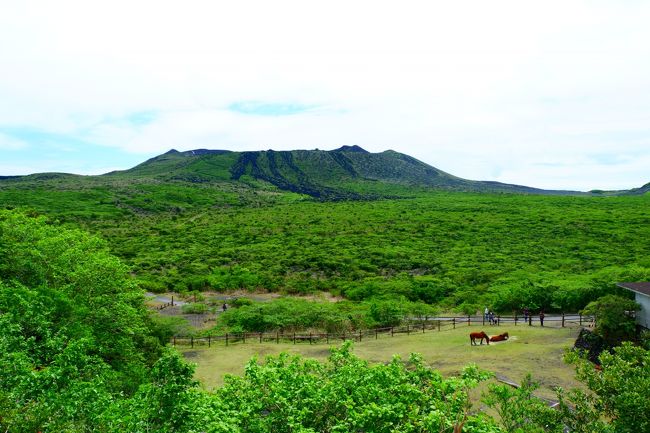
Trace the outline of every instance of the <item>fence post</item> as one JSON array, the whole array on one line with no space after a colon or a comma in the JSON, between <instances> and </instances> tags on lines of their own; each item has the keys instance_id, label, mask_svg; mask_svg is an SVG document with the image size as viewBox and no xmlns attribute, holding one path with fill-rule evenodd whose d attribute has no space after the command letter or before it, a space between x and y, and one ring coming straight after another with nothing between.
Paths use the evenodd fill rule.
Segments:
<instances>
[{"instance_id":1,"label":"fence post","mask_svg":"<svg viewBox=\"0 0 650 433\"><path fill-rule=\"evenodd\" d=\"M362 332L363 331L359 330L359 342L363 341L362 340Z\"/></svg>"},{"instance_id":2,"label":"fence post","mask_svg":"<svg viewBox=\"0 0 650 433\"><path fill-rule=\"evenodd\" d=\"M500 315L497 315L497 326L500 326Z\"/></svg>"},{"instance_id":3,"label":"fence post","mask_svg":"<svg viewBox=\"0 0 650 433\"><path fill-rule=\"evenodd\" d=\"M310 331L309 336L309 340L311 346L312 343L312 334Z\"/></svg>"},{"instance_id":4,"label":"fence post","mask_svg":"<svg viewBox=\"0 0 650 433\"><path fill-rule=\"evenodd\" d=\"M225 342L227 347L229 343L228 340L228 333L226 333L225 338Z\"/></svg>"},{"instance_id":5,"label":"fence post","mask_svg":"<svg viewBox=\"0 0 650 433\"><path fill-rule=\"evenodd\" d=\"M177 345L176 344L176 336L173 336L173 346Z\"/></svg>"},{"instance_id":6,"label":"fence post","mask_svg":"<svg viewBox=\"0 0 650 433\"><path fill-rule=\"evenodd\" d=\"M517 315L517 314L515 311L514 318L514 326L518 325L517 324L517 318L518 320Z\"/></svg>"},{"instance_id":7,"label":"fence post","mask_svg":"<svg viewBox=\"0 0 650 433\"><path fill-rule=\"evenodd\" d=\"M208 336L208 346L211 347L211 336Z\"/></svg>"},{"instance_id":8,"label":"fence post","mask_svg":"<svg viewBox=\"0 0 650 433\"><path fill-rule=\"evenodd\" d=\"M456 321L455 322L455 317L452 318L453 329L455 329Z\"/></svg>"},{"instance_id":9,"label":"fence post","mask_svg":"<svg viewBox=\"0 0 650 433\"><path fill-rule=\"evenodd\" d=\"M407 335L410 335L410 326L411 325L407 324Z\"/></svg>"},{"instance_id":10,"label":"fence post","mask_svg":"<svg viewBox=\"0 0 650 433\"><path fill-rule=\"evenodd\" d=\"M581 327L582 325L582 314L580 311L579 316L579 323Z\"/></svg>"},{"instance_id":11,"label":"fence post","mask_svg":"<svg viewBox=\"0 0 650 433\"><path fill-rule=\"evenodd\" d=\"M425 325L423 322L422 327L422 332L425 333Z\"/></svg>"},{"instance_id":12,"label":"fence post","mask_svg":"<svg viewBox=\"0 0 650 433\"><path fill-rule=\"evenodd\" d=\"M242 333L243 343L246 343L246 332L244 332Z\"/></svg>"},{"instance_id":13,"label":"fence post","mask_svg":"<svg viewBox=\"0 0 650 433\"><path fill-rule=\"evenodd\" d=\"M293 337L293 343L295 346L296 342L296 334L294 330Z\"/></svg>"},{"instance_id":14,"label":"fence post","mask_svg":"<svg viewBox=\"0 0 650 433\"><path fill-rule=\"evenodd\" d=\"M395 336L394 335L394 329L395 328L391 327L391 337Z\"/></svg>"},{"instance_id":15,"label":"fence post","mask_svg":"<svg viewBox=\"0 0 650 433\"><path fill-rule=\"evenodd\" d=\"M326 335L326 339L328 345L329 343L329 333L327 332Z\"/></svg>"},{"instance_id":16,"label":"fence post","mask_svg":"<svg viewBox=\"0 0 650 433\"><path fill-rule=\"evenodd\" d=\"M193 344L194 340L193 336L191 336L191 348L193 348Z\"/></svg>"},{"instance_id":17,"label":"fence post","mask_svg":"<svg viewBox=\"0 0 650 433\"><path fill-rule=\"evenodd\" d=\"M171 299L171 305L173 308L174 304L174 298L172 294Z\"/></svg>"},{"instance_id":18,"label":"fence post","mask_svg":"<svg viewBox=\"0 0 650 433\"><path fill-rule=\"evenodd\" d=\"M438 320L437 327L438 325L438 330L440 333L441 329L441 320Z\"/></svg>"},{"instance_id":19,"label":"fence post","mask_svg":"<svg viewBox=\"0 0 650 433\"><path fill-rule=\"evenodd\" d=\"M566 327L565 326L565 314L566 313L562 312L562 328Z\"/></svg>"},{"instance_id":20,"label":"fence post","mask_svg":"<svg viewBox=\"0 0 650 433\"><path fill-rule=\"evenodd\" d=\"M485 326L485 314L483 314L482 317L482 326Z\"/></svg>"},{"instance_id":21,"label":"fence post","mask_svg":"<svg viewBox=\"0 0 650 433\"><path fill-rule=\"evenodd\" d=\"M375 329L375 338L377 341L378 337L378 332L376 328Z\"/></svg>"},{"instance_id":22,"label":"fence post","mask_svg":"<svg viewBox=\"0 0 650 433\"><path fill-rule=\"evenodd\" d=\"M472 316L468 315L468 326L471 326L471 317Z\"/></svg>"},{"instance_id":23,"label":"fence post","mask_svg":"<svg viewBox=\"0 0 650 433\"><path fill-rule=\"evenodd\" d=\"M276 344L279 344L279 333L280 332L276 331Z\"/></svg>"},{"instance_id":24,"label":"fence post","mask_svg":"<svg viewBox=\"0 0 650 433\"><path fill-rule=\"evenodd\" d=\"M262 343L262 332L260 332L259 337L259 343Z\"/></svg>"},{"instance_id":25,"label":"fence post","mask_svg":"<svg viewBox=\"0 0 650 433\"><path fill-rule=\"evenodd\" d=\"M529 326L532 326L532 314L529 314L528 318Z\"/></svg>"},{"instance_id":26,"label":"fence post","mask_svg":"<svg viewBox=\"0 0 650 433\"><path fill-rule=\"evenodd\" d=\"M346 334L344 330L343 335L343 337L342 338L344 342L346 339Z\"/></svg>"}]
</instances>

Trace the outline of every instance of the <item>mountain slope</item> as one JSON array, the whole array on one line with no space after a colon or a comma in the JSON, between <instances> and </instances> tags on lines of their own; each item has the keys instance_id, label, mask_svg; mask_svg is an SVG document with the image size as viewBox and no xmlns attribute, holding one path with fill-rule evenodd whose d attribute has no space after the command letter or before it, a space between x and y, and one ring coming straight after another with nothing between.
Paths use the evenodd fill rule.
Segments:
<instances>
[{"instance_id":1,"label":"mountain slope","mask_svg":"<svg viewBox=\"0 0 650 433\"><path fill-rule=\"evenodd\" d=\"M548 190L490 181L476 181L459 178L402 153L390 150L373 154L358 146L344 146L336 150L252 151L240 152L200 149L181 152L173 150L150 159L128 170L116 171L99 176L82 176L59 173L44 173L25 176L12 176L0 177L0 188L9 186L26 189L39 188L65 190L78 190L104 188L124 190L125 196L117 200L119 204L128 203L135 187L139 195L145 184L164 185L178 189L201 186L213 193L217 190L234 194L226 200L247 201L253 196L255 202L261 197L281 193L296 193L324 201L409 197L426 191L437 190L489 193L506 193L556 195L611 195L644 194L650 190L650 184L627 191L594 191L588 192ZM177 191L174 205L185 207L183 196L188 193ZM139 203L136 207L147 208L146 204ZM199 194L195 188L191 194Z\"/></svg>"},{"instance_id":2,"label":"mountain slope","mask_svg":"<svg viewBox=\"0 0 650 433\"><path fill-rule=\"evenodd\" d=\"M177 180L201 183L255 180L270 184L282 190L304 194L323 200L366 198L407 195L417 190L434 188L448 190L482 192L507 192L541 194L584 194L576 191L553 191L496 182L474 181L459 178L404 154L390 150L379 153L370 153L357 146L344 146L332 151L314 150L233 152L222 150L199 150L180 152L173 150L149 160L129 170L110 173L105 176L154 177L161 180Z\"/></svg>"}]
</instances>

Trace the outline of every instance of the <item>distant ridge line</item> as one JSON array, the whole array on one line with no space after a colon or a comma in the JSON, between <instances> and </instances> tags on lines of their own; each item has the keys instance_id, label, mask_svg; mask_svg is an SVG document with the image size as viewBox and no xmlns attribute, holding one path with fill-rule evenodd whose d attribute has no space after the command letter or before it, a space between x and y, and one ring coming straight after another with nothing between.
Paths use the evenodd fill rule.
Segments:
<instances>
[{"instance_id":1,"label":"distant ridge line","mask_svg":"<svg viewBox=\"0 0 650 433\"><path fill-rule=\"evenodd\" d=\"M171 149L127 170L114 171L98 176L84 176L61 173L40 173L23 176L0 176L2 183L19 182L23 179L45 181L71 176L88 179L121 178L128 182L154 180L158 182L170 181L209 184L241 182L248 188L267 189L272 186L281 190L307 195L319 200L362 200L384 198L408 197L419 191L432 190L484 193L507 193L549 195L602 196L640 195L650 192L650 183L629 190L613 191L594 190L587 192L568 190L550 190L495 181L479 181L460 178L421 161L411 156L392 150L372 153L357 145L344 145L332 150L278 150L236 151L220 149L197 149L182 151ZM254 178L260 183L250 183Z\"/></svg>"}]
</instances>

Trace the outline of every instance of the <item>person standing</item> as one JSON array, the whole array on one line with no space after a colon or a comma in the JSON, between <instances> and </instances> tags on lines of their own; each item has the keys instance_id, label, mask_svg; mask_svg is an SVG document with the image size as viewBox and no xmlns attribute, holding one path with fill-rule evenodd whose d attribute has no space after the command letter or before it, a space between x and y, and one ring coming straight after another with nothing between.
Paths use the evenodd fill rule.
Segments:
<instances>
[{"instance_id":1,"label":"person standing","mask_svg":"<svg viewBox=\"0 0 650 433\"><path fill-rule=\"evenodd\" d=\"M484 319L487 321L489 318L489 310L487 306L486 305L484 312Z\"/></svg>"},{"instance_id":2,"label":"person standing","mask_svg":"<svg viewBox=\"0 0 650 433\"><path fill-rule=\"evenodd\" d=\"M540 326L544 327L544 319L545 315L543 310L541 310L539 314L540 322Z\"/></svg>"}]
</instances>

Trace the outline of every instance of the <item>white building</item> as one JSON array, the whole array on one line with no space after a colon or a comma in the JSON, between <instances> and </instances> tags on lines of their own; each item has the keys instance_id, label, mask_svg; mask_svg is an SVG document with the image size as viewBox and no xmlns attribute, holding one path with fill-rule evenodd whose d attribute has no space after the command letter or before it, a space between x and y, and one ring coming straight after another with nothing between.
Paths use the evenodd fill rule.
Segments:
<instances>
[{"instance_id":1,"label":"white building","mask_svg":"<svg viewBox=\"0 0 650 433\"><path fill-rule=\"evenodd\" d=\"M629 290L635 293L635 301L641 305L641 310L636 312L636 320L638 324L650 330L650 282L634 282L632 283L618 283L617 285L622 288Z\"/></svg>"}]
</instances>

